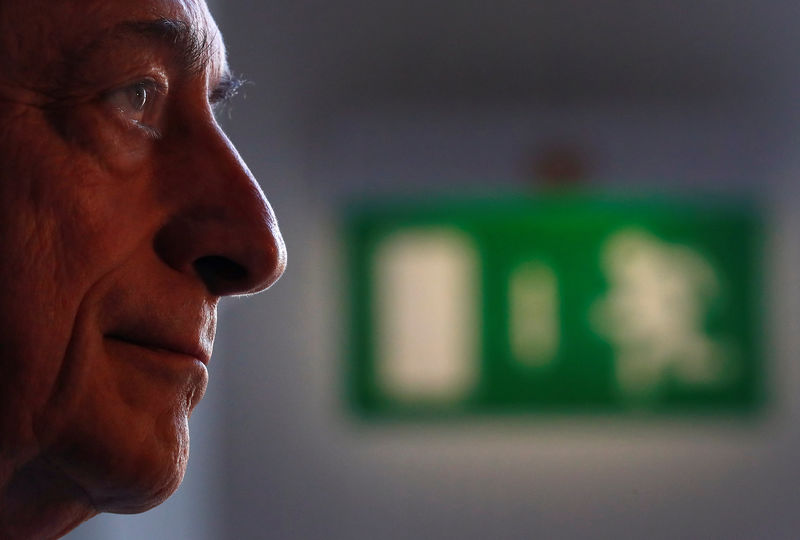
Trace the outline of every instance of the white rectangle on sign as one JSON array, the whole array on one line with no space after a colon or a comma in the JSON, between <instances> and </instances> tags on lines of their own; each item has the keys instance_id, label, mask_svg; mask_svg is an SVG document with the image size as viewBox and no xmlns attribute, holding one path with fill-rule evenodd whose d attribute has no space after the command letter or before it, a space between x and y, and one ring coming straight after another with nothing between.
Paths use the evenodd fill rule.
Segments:
<instances>
[{"instance_id":1,"label":"white rectangle on sign","mask_svg":"<svg viewBox=\"0 0 800 540\"><path fill-rule=\"evenodd\" d=\"M480 345L478 262L477 252L469 238L457 230L441 228L408 230L389 236L376 249L374 266L377 378L383 390L392 398L407 402L457 403L467 397L477 383Z\"/></svg>"}]
</instances>

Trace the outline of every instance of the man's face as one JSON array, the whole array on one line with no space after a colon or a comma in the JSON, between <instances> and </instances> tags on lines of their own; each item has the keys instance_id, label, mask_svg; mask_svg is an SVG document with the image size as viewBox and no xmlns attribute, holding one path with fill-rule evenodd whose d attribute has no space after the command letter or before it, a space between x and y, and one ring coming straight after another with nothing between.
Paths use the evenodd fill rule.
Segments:
<instances>
[{"instance_id":1,"label":"man's face","mask_svg":"<svg viewBox=\"0 0 800 540\"><path fill-rule=\"evenodd\" d=\"M203 0L108 0L44 1L0 2L0 203L0 442L0 455L17 456L19 462L35 459L85 492L100 511L139 512L164 500L181 482L188 453L187 417L204 392L219 297L256 291L271 285L283 271L286 253L271 209L244 164L214 120L213 107L231 88L222 42Z\"/></svg>"}]
</instances>

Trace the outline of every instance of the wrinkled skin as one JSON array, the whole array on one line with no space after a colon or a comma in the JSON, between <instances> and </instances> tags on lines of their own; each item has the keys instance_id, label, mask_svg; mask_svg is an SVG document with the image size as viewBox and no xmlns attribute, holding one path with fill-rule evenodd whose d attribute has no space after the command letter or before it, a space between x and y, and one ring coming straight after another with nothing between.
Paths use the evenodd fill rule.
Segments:
<instances>
[{"instance_id":1,"label":"wrinkled skin","mask_svg":"<svg viewBox=\"0 0 800 540\"><path fill-rule=\"evenodd\" d=\"M176 489L183 477L189 448L188 417L205 390L218 301L222 296L257 292L270 286L284 270L285 252L273 213L252 176L214 120L212 104L225 91L228 71L222 39L202 0L40 0L0 3L0 213L0 459L0 538L58 537L98 512L140 512L160 503ZM194 35L195 55L177 50L187 39L165 39L156 26Z\"/></svg>"}]
</instances>

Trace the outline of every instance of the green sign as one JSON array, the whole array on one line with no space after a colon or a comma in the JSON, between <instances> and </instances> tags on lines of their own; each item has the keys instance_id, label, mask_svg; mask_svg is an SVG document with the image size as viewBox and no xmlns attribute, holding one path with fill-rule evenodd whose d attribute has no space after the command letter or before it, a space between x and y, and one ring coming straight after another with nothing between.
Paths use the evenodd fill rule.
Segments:
<instances>
[{"instance_id":1,"label":"green sign","mask_svg":"<svg viewBox=\"0 0 800 540\"><path fill-rule=\"evenodd\" d=\"M367 415L396 415L519 412L606 412L640 410L662 412L753 411L760 402L764 369L761 354L761 229L754 211L742 205L669 199L619 199L588 196L475 200L373 203L351 211L346 230L351 282L351 338L347 349L349 398L356 410Z\"/></svg>"}]
</instances>

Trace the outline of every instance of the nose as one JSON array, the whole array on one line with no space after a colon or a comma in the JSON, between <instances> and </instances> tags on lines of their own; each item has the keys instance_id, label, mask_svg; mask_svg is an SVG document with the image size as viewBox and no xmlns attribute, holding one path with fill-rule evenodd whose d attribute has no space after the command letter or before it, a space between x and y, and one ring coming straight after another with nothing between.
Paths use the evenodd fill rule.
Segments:
<instances>
[{"instance_id":1,"label":"nose","mask_svg":"<svg viewBox=\"0 0 800 540\"><path fill-rule=\"evenodd\" d=\"M255 179L225 134L215 125L203 125L204 135L185 138L179 143L183 151L171 160L170 172L163 184L162 191L173 211L155 235L154 248L159 257L171 268L198 278L212 295L221 296L257 293L271 286L283 273L286 263L286 251L274 213Z\"/></svg>"}]
</instances>

